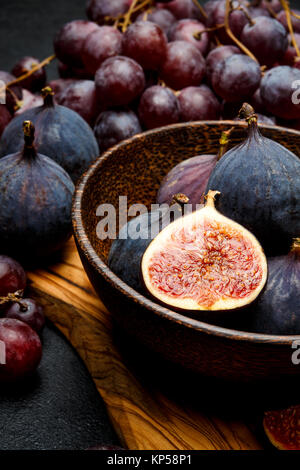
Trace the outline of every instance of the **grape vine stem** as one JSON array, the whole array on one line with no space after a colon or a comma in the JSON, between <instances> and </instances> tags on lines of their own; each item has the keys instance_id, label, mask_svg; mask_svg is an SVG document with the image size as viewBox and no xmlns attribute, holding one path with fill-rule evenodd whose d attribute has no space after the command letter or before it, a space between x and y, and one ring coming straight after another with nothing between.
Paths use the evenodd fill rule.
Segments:
<instances>
[{"instance_id":1,"label":"grape vine stem","mask_svg":"<svg viewBox=\"0 0 300 470\"><path fill-rule=\"evenodd\" d=\"M56 55L51 55L35 66L29 71L13 80L8 83L0 88L0 93L12 86L17 84L21 82L29 77L34 74L34 73L47 65L56 58Z\"/></svg>"},{"instance_id":2,"label":"grape vine stem","mask_svg":"<svg viewBox=\"0 0 300 470\"><path fill-rule=\"evenodd\" d=\"M288 0L280 0L280 2L285 12L286 16L287 23L288 27L291 37L291 39L293 46L294 47L298 58L300 58L300 51L297 42L295 38L294 31L291 19L291 11Z\"/></svg>"},{"instance_id":3,"label":"grape vine stem","mask_svg":"<svg viewBox=\"0 0 300 470\"><path fill-rule=\"evenodd\" d=\"M256 58L244 44L238 40L238 39L233 33L230 28L229 21L229 16L232 10L231 4L231 0L226 0L225 9L225 30L228 35L243 52L255 61L258 62Z\"/></svg>"}]
</instances>

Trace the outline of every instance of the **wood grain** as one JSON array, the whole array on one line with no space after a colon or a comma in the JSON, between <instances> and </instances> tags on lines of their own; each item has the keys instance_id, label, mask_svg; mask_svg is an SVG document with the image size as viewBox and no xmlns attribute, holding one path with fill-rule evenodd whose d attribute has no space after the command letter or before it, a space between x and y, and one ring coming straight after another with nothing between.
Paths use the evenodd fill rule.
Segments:
<instances>
[{"instance_id":1,"label":"wood grain","mask_svg":"<svg viewBox=\"0 0 300 470\"><path fill-rule=\"evenodd\" d=\"M32 293L45 307L47 315L69 340L81 356L92 376L99 392L105 401L110 418L124 446L130 449L150 450L237 449L261 449L262 445L247 424L247 420L236 418L224 418L222 413L212 410L206 411L206 404L199 395L199 405L166 393L159 387L159 382L141 380L128 360L123 356L116 340L110 314L95 294L81 265L73 240L70 239L59 261L45 269L28 272Z\"/></svg>"}]
</instances>

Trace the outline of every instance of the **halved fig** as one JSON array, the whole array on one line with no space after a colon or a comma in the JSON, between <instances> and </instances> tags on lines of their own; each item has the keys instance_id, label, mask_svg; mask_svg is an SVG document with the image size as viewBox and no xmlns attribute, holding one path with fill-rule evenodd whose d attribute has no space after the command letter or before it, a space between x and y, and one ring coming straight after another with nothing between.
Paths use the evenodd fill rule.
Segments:
<instances>
[{"instance_id":1,"label":"halved fig","mask_svg":"<svg viewBox=\"0 0 300 470\"><path fill-rule=\"evenodd\" d=\"M143 256L141 266L143 280L146 288L152 296L161 302L176 309L194 311L215 311L234 310L249 304L254 301L264 287L267 277L267 262L261 246L255 237L245 228L220 214L215 208L214 203L215 196L221 193L217 191L209 191L206 197L206 203L204 207L173 222L162 230L149 245Z\"/></svg>"},{"instance_id":2,"label":"halved fig","mask_svg":"<svg viewBox=\"0 0 300 470\"><path fill-rule=\"evenodd\" d=\"M283 410L278 410L265 412L263 423L265 432L268 438L273 445L280 450L300 450L300 405L295 405Z\"/></svg>"}]
</instances>

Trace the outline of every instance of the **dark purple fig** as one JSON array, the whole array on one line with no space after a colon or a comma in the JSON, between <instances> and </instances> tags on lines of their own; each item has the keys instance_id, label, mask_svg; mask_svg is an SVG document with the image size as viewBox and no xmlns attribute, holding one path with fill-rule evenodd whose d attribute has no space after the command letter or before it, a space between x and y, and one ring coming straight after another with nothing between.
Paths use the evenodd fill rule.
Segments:
<instances>
[{"instance_id":1,"label":"dark purple fig","mask_svg":"<svg viewBox=\"0 0 300 470\"><path fill-rule=\"evenodd\" d=\"M12 117L6 106L4 104L0 104L0 138L5 128L8 124L11 121Z\"/></svg>"},{"instance_id":2,"label":"dark purple fig","mask_svg":"<svg viewBox=\"0 0 300 470\"><path fill-rule=\"evenodd\" d=\"M19 103L22 99L22 88L19 84L15 84L6 89L5 103L7 107L11 114L13 114L15 110L19 108ZM7 72L3 71L0 71L0 90L4 86L2 85L6 85L16 79L16 77ZM1 98L4 91L1 90L0 95Z\"/></svg>"},{"instance_id":3,"label":"dark purple fig","mask_svg":"<svg viewBox=\"0 0 300 470\"><path fill-rule=\"evenodd\" d=\"M290 245L290 240L300 234L300 159L294 154L273 140L264 137L257 128L257 118L252 107L245 103L242 108L240 116L248 121L248 136L243 143L225 153L217 164L210 177L207 189L217 188L222 193L222 197L217 204L220 212L244 226L258 238L267 254L274 256L287 253Z\"/></svg>"},{"instance_id":4,"label":"dark purple fig","mask_svg":"<svg viewBox=\"0 0 300 470\"><path fill-rule=\"evenodd\" d=\"M229 132L227 131L222 133L220 140L220 146L218 154L205 154L193 157L183 161L178 164L166 175L161 184L157 196L157 204L171 204L174 194L179 193L185 194L189 199L190 204L192 204L193 210L196 210L197 205L202 202L208 180L218 160L226 150L228 142Z\"/></svg>"},{"instance_id":5,"label":"dark purple fig","mask_svg":"<svg viewBox=\"0 0 300 470\"><path fill-rule=\"evenodd\" d=\"M35 144L38 152L51 158L65 169L74 181L78 179L99 154L99 150L97 142L89 125L82 119L80 115L72 110L54 103L52 90L48 86L43 90L44 98L44 102L43 106L31 109L14 118L6 128L2 136L0 146L0 157L20 151L23 146L23 139L22 124L24 120L28 120L32 121L36 129L36 135Z\"/></svg>"},{"instance_id":6,"label":"dark purple fig","mask_svg":"<svg viewBox=\"0 0 300 470\"><path fill-rule=\"evenodd\" d=\"M29 121L24 121L23 128L23 138L25 142L22 150L0 159L0 244L2 252L30 263L38 261L40 257L45 257L58 250L71 235L71 209L74 186L70 178L64 170L50 158L37 152L34 146L34 125Z\"/></svg>"},{"instance_id":7,"label":"dark purple fig","mask_svg":"<svg viewBox=\"0 0 300 470\"><path fill-rule=\"evenodd\" d=\"M154 237L171 221L181 216L182 212L178 205L176 204L171 207L167 206L163 206L159 209L144 213L132 219L122 227L117 237L113 242L109 253L108 264L111 270L127 284L139 292L143 292L143 285L140 276L140 266L142 257L146 249ZM183 201L188 202L187 198Z\"/></svg>"},{"instance_id":8,"label":"dark purple fig","mask_svg":"<svg viewBox=\"0 0 300 470\"><path fill-rule=\"evenodd\" d=\"M45 86L46 80L46 73L45 68L40 68L35 72L25 79L20 81L20 85L25 88L32 92L39 91ZM31 69L40 64L39 60L33 57L26 56L16 63L12 70L12 74L17 77L19 77L31 71Z\"/></svg>"},{"instance_id":9,"label":"dark purple fig","mask_svg":"<svg viewBox=\"0 0 300 470\"><path fill-rule=\"evenodd\" d=\"M251 331L262 333L280 335L300 335L300 238L294 240L290 253L284 256L273 257L268 259L268 279L266 287L262 294L258 299L251 313L251 321L250 325Z\"/></svg>"}]
</instances>

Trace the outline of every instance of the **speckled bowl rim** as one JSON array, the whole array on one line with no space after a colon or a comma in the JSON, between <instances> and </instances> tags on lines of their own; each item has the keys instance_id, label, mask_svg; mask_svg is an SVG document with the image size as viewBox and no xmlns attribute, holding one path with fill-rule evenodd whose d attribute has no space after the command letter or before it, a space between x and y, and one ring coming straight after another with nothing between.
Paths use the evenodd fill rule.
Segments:
<instances>
[{"instance_id":1,"label":"speckled bowl rim","mask_svg":"<svg viewBox=\"0 0 300 470\"><path fill-rule=\"evenodd\" d=\"M246 127L246 123L237 121L225 120L223 121L198 121L187 123L180 123L158 128L138 134L116 145L98 157L81 178L77 184L73 199L72 217L74 236L86 258L96 271L118 291L143 307L168 320L203 333L238 341L244 341L254 343L267 343L279 345L290 345L296 340L300 340L300 335L273 335L256 333L252 333L221 327L188 317L160 305L156 303L139 293L129 286L110 270L110 269L101 259L93 247L85 230L81 214L82 197L86 186L89 180L104 162L119 148L140 139L141 135L146 136L152 136L168 129L183 129L187 127L198 127L202 125L218 126L224 124L240 127ZM274 129L274 127L288 134L300 136L298 131L282 127L260 124L260 129Z\"/></svg>"}]
</instances>

